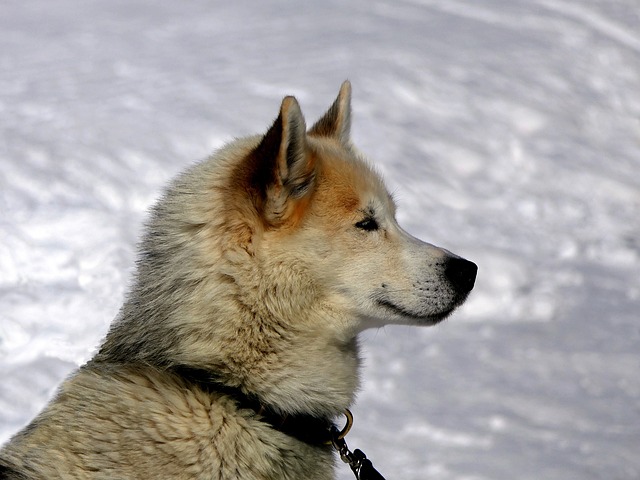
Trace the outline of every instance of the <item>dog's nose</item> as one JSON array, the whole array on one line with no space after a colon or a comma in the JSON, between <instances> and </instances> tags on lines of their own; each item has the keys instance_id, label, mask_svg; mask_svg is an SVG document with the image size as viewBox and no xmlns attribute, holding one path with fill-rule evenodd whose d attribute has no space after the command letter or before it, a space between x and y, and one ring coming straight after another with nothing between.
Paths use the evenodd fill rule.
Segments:
<instances>
[{"instance_id":1,"label":"dog's nose","mask_svg":"<svg viewBox=\"0 0 640 480\"><path fill-rule=\"evenodd\" d=\"M457 291L461 293L466 293L470 292L474 285L477 272L477 265L474 263L458 257L454 257L449 259L445 268L445 275Z\"/></svg>"}]
</instances>

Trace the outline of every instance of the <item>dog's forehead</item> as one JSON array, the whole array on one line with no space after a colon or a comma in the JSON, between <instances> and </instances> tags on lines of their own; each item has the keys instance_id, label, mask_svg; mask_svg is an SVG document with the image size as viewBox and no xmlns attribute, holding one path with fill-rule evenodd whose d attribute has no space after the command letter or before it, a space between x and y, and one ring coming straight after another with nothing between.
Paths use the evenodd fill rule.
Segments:
<instances>
[{"instance_id":1,"label":"dog's forehead","mask_svg":"<svg viewBox=\"0 0 640 480\"><path fill-rule=\"evenodd\" d=\"M350 213L373 208L377 210L381 209L395 212L395 205L381 177L366 160L349 151L340 151L330 155L321 155L318 172L318 194L323 202L328 202L334 207Z\"/></svg>"}]
</instances>

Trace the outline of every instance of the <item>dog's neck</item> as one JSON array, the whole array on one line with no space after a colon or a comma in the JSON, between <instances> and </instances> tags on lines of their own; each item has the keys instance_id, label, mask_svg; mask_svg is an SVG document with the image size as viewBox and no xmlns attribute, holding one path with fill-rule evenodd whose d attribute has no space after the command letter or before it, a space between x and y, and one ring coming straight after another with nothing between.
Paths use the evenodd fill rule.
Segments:
<instances>
[{"instance_id":1,"label":"dog's neck","mask_svg":"<svg viewBox=\"0 0 640 480\"><path fill-rule=\"evenodd\" d=\"M235 401L238 409L252 410L258 419L268 424L274 429L310 445L322 448L331 448L331 441L332 435L331 430L333 423L330 418L300 413L290 414L279 411L276 407L266 404L255 394L247 393L239 387L227 385L213 372L203 369L182 365L174 365L169 370L188 386L194 386L206 392L226 396Z\"/></svg>"},{"instance_id":2,"label":"dog's neck","mask_svg":"<svg viewBox=\"0 0 640 480\"><path fill-rule=\"evenodd\" d=\"M218 333L216 337L200 334L190 323L184 324L179 336L167 326L168 320L152 322L144 317L125 316L114 323L101 348L92 361L117 365L146 365L165 372L177 365L185 365L202 372L208 372L208 379L224 385L239 387L246 393L252 393L265 405L282 414L307 414L317 417L332 418L339 415L352 404L358 385L359 358L357 340L339 341L315 331L302 331L291 337L271 335L267 348L254 347L255 338L247 338L242 329L213 325ZM144 342L146 330L151 330L154 342ZM210 315L214 320L220 316Z\"/></svg>"}]
</instances>

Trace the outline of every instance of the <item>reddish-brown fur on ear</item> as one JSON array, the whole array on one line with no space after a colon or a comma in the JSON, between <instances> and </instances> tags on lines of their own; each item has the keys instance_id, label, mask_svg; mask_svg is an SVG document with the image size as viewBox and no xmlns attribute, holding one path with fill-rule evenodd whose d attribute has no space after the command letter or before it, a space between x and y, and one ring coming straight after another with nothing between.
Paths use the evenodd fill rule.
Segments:
<instances>
[{"instance_id":1,"label":"reddish-brown fur on ear","mask_svg":"<svg viewBox=\"0 0 640 480\"><path fill-rule=\"evenodd\" d=\"M267 227L278 227L293 220L292 216L300 216L300 202L311 192L315 176L315 166L314 157L307 148L306 125L297 101L294 97L286 97L282 103L280 114L257 146L248 156L241 167L236 171L250 196L257 211Z\"/></svg>"},{"instance_id":2,"label":"reddish-brown fur on ear","mask_svg":"<svg viewBox=\"0 0 640 480\"><path fill-rule=\"evenodd\" d=\"M258 216L266 228L280 227L287 224L296 224L304 215L309 196L314 187L316 171L315 157L307 147L306 124L298 103L294 97L289 96L284 98L277 118L261 140L234 172L234 183L241 195L248 195ZM314 125L309 131L309 135L333 138L345 145L349 144L351 102L351 84L346 80L342 85L337 98L327 112Z\"/></svg>"}]
</instances>

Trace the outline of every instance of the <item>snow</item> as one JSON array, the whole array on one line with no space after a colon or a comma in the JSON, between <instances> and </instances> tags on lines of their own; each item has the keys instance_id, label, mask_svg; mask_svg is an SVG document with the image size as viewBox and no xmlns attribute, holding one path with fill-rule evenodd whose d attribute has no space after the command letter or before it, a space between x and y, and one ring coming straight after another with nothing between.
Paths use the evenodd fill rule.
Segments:
<instances>
[{"instance_id":1,"label":"snow","mask_svg":"<svg viewBox=\"0 0 640 480\"><path fill-rule=\"evenodd\" d=\"M363 450L387 478L444 480L555 479L640 479L640 87L640 11L635 0L374 0L307 2L152 2L148 0L26 2L11 0L2 4L0 35L0 443L38 412L64 377L92 354L118 309L129 280L144 214L170 177L233 137L264 131L276 115L282 96L296 94L310 123L331 103L342 80L349 77L354 87L353 139L385 176L399 203L399 221L413 234L469 258L479 265L478 283L467 304L443 325L429 329L389 327L363 335L365 369L349 445ZM340 479L352 478L347 466L340 467Z\"/></svg>"}]
</instances>

